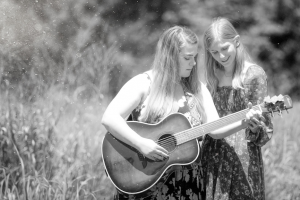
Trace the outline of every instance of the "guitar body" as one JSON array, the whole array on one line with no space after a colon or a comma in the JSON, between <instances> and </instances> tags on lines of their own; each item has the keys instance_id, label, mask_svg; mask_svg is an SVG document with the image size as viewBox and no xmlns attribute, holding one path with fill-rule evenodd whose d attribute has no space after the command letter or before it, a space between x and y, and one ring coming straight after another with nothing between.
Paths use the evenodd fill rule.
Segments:
<instances>
[{"instance_id":1,"label":"guitar body","mask_svg":"<svg viewBox=\"0 0 300 200\"><path fill-rule=\"evenodd\" d=\"M136 132L143 137L153 140L169 151L169 159L162 161L154 161L143 156L137 150L130 146L115 138L112 134L108 133L104 136L102 147L103 161L109 177L116 188L122 192L129 194L137 194L145 191L149 189L154 185L155 185L167 169L174 165L184 165L191 164L196 159L199 154L199 148L198 141L195 139L191 140L180 145L177 145L177 139L175 134L177 133L191 128L191 125L185 116L179 113L170 115L157 124L150 124L139 122L128 122L128 125Z\"/></svg>"}]
</instances>

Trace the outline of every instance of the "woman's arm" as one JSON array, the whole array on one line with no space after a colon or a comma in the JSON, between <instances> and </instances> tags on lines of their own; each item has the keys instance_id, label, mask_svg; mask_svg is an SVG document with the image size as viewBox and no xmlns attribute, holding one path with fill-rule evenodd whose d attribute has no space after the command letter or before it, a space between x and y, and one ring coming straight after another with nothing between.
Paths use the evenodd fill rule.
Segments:
<instances>
[{"instance_id":1,"label":"woman's arm","mask_svg":"<svg viewBox=\"0 0 300 200\"><path fill-rule=\"evenodd\" d=\"M158 145L153 141L149 139L142 137L130 128L127 124L125 118L127 118L131 113L140 103L144 96L148 94L149 86L149 81L145 75L137 75L137 76L128 81L121 89L114 99L110 103L104 113L102 119L102 123L108 131L114 135L117 138L135 148L147 157L151 159L157 159L161 160L165 157L167 157L167 150Z\"/></svg>"},{"instance_id":2,"label":"woman's arm","mask_svg":"<svg viewBox=\"0 0 300 200\"><path fill-rule=\"evenodd\" d=\"M251 102L254 105L258 104L263 102L264 99L267 95L267 77L264 71L261 67L257 66L251 66L247 71L244 82L244 85L246 93L246 97L250 103ZM259 146L262 146L270 140L273 134L273 124L271 119L271 115L266 113L263 113L263 117L261 118L264 120L256 121L256 124L260 125L257 127L259 128L254 129L250 126L246 130L246 136L247 140L248 140Z\"/></svg>"}]
</instances>

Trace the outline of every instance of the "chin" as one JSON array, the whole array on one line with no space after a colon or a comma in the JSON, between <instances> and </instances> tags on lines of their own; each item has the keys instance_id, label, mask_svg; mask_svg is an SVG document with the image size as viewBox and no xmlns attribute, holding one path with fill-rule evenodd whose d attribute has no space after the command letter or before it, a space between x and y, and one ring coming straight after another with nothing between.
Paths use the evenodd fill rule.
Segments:
<instances>
[{"instance_id":1,"label":"chin","mask_svg":"<svg viewBox=\"0 0 300 200\"><path fill-rule=\"evenodd\" d=\"M190 73L188 74L181 75L181 78L186 78L190 76Z\"/></svg>"}]
</instances>

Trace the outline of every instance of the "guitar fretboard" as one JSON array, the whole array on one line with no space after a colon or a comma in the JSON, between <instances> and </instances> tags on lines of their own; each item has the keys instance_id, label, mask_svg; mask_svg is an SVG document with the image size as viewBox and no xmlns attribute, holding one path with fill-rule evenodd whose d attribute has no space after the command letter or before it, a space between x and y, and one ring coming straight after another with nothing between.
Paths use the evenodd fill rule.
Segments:
<instances>
[{"instance_id":1,"label":"guitar fretboard","mask_svg":"<svg viewBox=\"0 0 300 200\"><path fill-rule=\"evenodd\" d=\"M218 120L212 122L206 123L202 125L177 133L173 135L176 139L177 141L177 145L193 140L199 137L225 126L241 120L245 119L246 114L249 110L250 109L245 109L240 111L226 116L221 118ZM255 110L262 110L261 108L262 104L258 104L260 105L253 106L252 109Z\"/></svg>"}]
</instances>

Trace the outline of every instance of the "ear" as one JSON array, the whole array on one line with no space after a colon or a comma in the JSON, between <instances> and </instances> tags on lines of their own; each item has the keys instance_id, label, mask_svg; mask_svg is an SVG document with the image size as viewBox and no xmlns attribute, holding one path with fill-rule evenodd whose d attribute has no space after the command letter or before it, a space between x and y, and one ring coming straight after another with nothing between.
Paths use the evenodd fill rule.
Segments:
<instances>
[{"instance_id":1,"label":"ear","mask_svg":"<svg viewBox=\"0 0 300 200\"><path fill-rule=\"evenodd\" d=\"M234 40L234 42L236 46L236 49L240 44L240 36L238 35L236 35L233 40Z\"/></svg>"}]
</instances>

